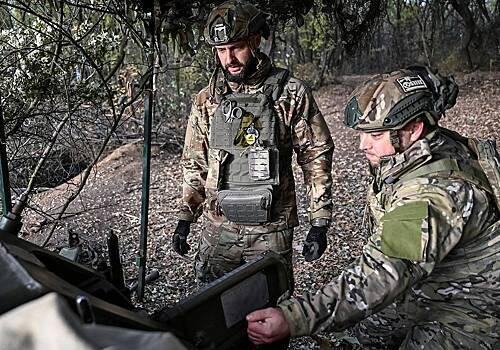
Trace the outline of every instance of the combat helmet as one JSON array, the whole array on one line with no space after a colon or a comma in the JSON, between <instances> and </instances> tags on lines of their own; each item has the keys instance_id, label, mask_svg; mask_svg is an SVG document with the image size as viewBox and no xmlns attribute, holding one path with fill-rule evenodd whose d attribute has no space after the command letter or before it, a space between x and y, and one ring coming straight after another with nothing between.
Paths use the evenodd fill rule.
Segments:
<instances>
[{"instance_id":1,"label":"combat helmet","mask_svg":"<svg viewBox=\"0 0 500 350\"><path fill-rule=\"evenodd\" d=\"M254 34L260 34L267 40L271 32L264 13L251 4L241 1L235 0L231 0L225 2L213 9L208 18L204 32L205 41L211 46L222 45L247 38Z\"/></svg>"},{"instance_id":2,"label":"combat helmet","mask_svg":"<svg viewBox=\"0 0 500 350\"><path fill-rule=\"evenodd\" d=\"M391 73L378 75L373 77L364 83L353 92L344 111L344 124L354 129L367 132L387 130L399 130L412 120L419 118L423 120L431 127L436 125L446 109L451 108L455 103L458 92L458 87L452 76L444 77L425 66L412 66L405 69L398 70Z\"/></svg>"}]
</instances>

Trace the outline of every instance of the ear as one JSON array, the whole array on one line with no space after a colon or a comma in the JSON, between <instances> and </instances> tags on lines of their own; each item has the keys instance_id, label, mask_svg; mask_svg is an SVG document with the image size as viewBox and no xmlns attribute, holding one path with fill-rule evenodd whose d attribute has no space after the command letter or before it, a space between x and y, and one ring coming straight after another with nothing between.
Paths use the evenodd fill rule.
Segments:
<instances>
[{"instance_id":1,"label":"ear","mask_svg":"<svg viewBox=\"0 0 500 350\"><path fill-rule=\"evenodd\" d=\"M254 48L259 48L259 47L261 43L261 38L262 38L260 34L256 34L254 38Z\"/></svg>"},{"instance_id":2,"label":"ear","mask_svg":"<svg viewBox=\"0 0 500 350\"><path fill-rule=\"evenodd\" d=\"M408 130L410 133L410 139L413 143L414 142L422 138L424 134L425 126L424 122L420 119L416 119L416 120L411 121L409 125L408 126Z\"/></svg>"}]
</instances>

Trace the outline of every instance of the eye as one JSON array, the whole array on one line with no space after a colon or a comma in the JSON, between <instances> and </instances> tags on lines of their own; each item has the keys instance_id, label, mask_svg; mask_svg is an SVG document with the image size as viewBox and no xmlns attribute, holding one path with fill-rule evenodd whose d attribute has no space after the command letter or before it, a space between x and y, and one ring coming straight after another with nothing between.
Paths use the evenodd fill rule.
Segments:
<instances>
[{"instance_id":1,"label":"eye","mask_svg":"<svg viewBox=\"0 0 500 350\"><path fill-rule=\"evenodd\" d=\"M245 44L243 43L239 43L237 44L232 48L235 50L241 51L242 50L245 48Z\"/></svg>"},{"instance_id":2,"label":"eye","mask_svg":"<svg viewBox=\"0 0 500 350\"><path fill-rule=\"evenodd\" d=\"M371 134L372 138L377 139L378 139L384 134L380 132L374 132L372 133Z\"/></svg>"}]
</instances>

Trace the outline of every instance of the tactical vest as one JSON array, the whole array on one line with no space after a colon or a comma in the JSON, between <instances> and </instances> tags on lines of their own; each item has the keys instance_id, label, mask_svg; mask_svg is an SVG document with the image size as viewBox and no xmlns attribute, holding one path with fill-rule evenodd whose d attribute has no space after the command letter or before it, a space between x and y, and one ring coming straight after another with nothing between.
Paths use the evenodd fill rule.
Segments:
<instances>
[{"instance_id":1,"label":"tactical vest","mask_svg":"<svg viewBox=\"0 0 500 350\"><path fill-rule=\"evenodd\" d=\"M219 103L211 122L209 133L209 148L219 150L224 154L218 177L217 196L217 205L228 220L238 224L251 225L258 225L269 222L273 196L273 186L280 184L279 173L279 150L277 142L277 128L279 121L273 105L282 93L289 71L275 68L263 84L262 92L252 94L238 93L230 93L216 97Z\"/></svg>"},{"instance_id":2,"label":"tactical vest","mask_svg":"<svg viewBox=\"0 0 500 350\"><path fill-rule=\"evenodd\" d=\"M400 178L403 181L432 174L437 175L441 174L449 177L462 179L471 183L491 194L495 200L495 203L500 213L500 157L496 150L496 144L494 140L482 140L464 137L457 133L442 127L441 132L451 138L467 146L475 158L467 162L460 162L452 158L443 158L422 166L415 170Z\"/></svg>"}]
</instances>

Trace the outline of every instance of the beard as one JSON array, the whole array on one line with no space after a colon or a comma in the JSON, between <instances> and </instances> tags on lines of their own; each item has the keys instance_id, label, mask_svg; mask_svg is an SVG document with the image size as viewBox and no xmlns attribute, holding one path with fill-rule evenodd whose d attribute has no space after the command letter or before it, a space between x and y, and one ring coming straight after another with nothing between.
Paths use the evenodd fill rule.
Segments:
<instances>
[{"instance_id":1,"label":"beard","mask_svg":"<svg viewBox=\"0 0 500 350\"><path fill-rule=\"evenodd\" d=\"M240 84L246 82L250 76L256 72L257 68L257 64L258 62L256 58L252 56L245 65L237 61L225 66L223 70L225 78L230 82L234 82ZM237 74L232 74L228 72L228 67L242 67L241 71Z\"/></svg>"}]
</instances>

